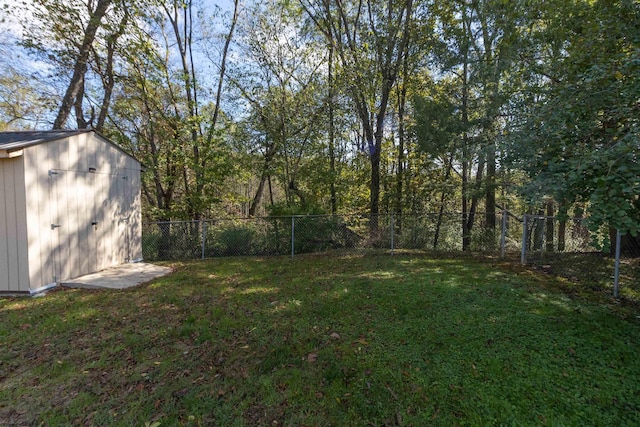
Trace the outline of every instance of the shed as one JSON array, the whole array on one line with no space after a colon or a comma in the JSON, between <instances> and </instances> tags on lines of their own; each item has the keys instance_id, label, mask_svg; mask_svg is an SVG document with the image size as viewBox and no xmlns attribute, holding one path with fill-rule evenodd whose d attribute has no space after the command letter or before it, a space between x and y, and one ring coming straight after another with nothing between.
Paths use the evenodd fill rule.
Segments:
<instances>
[{"instance_id":1,"label":"shed","mask_svg":"<svg viewBox=\"0 0 640 427\"><path fill-rule=\"evenodd\" d=\"M55 286L63 281L127 262L140 261L142 257L141 238L141 164L108 139L93 130L56 130L48 131L0 132L0 293L15 293L33 294Z\"/></svg>"}]
</instances>

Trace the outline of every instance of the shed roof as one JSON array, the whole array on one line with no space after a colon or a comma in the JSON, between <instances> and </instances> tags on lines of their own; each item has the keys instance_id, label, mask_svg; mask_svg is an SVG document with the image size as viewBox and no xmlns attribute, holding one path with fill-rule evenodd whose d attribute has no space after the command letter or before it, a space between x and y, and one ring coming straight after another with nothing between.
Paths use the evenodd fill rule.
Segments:
<instances>
[{"instance_id":1,"label":"shed roof","mask_svg":"<svg viewBox=\"0 0 640 427\"><path fill-rule=\"evenodd\" d=\"M24 148L42 143L56 140L79 134L86 132L90 132L90 130L85 129L81 130L58 130L36 131L18 131L0 132L0 149L10 151Z\"/></svg>"}]
</instances>

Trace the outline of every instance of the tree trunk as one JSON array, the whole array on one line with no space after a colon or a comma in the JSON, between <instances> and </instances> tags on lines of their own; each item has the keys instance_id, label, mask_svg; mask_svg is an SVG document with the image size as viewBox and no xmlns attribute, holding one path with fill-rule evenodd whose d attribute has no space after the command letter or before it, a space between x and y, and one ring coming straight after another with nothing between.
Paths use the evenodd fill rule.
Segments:
<instances>
[{"instance_id":1,"label":"tree trunk","mask_svg":"<svg viewBox=\"0 0 640 427\"><path fill-rule=\"evenodd\" d=\"M379 215L380 183L380 161L381 155L380 150L378 147L378 139L381 143L382 136L381 134L376 136L375 147L369 156L370 160L371 168L370 193L370 237L376 241L378 237L379 223L378 225Z\"/></svg>"},{"instance_id":2,"label":"tree trunk","mask_svg":"<svg viewBox=\"0 0 640 427\"><path fill-rule=\"evenodd\" d=\"M332 215L337 214L336 176L336 171L335 162L336 158L335 149L335 129L334 106L335 98L334 91L333 64L334 48L332 36L330 32L329 54L328 63L328 87L329 93L328 100L329 130L329 139L328 143L329 155L330 191L330 202Z\"/></svg>"},{"instance_id":3,"label":"tree trunk","mask_svg":"<svg viewBox=\"0 0 640 427\"><path fill-rule=\"evenodd\" d=\"M543 229L545 226L545 221L540 217L544 216L544 209L539 209L537 213L537 217L534 221L533 236L533 250L541 250L543 246L543 240L544 238Z\"/></svg>"},{"instance_id":4,"label":"tree trunk","mask_svg":"<svg viewBox=\"0 0 640 427\"><path fill-rule=\"evenodd\" d=\"M172 11L167 4L162 4L173 30L181 62L184 93L186 97L188 120L191 124L190 134L191 138L192 166L185 165L184 177L185 181L185 195L189 205L187 209L194 220L199 220L201 215L200 208L204 185L204 169L201 165L201 157L199 136L200 128L195 124L198 114L197 85L195 73L193 66L192 37L191 33L193 26L191 13L193 6L191 2L182 3L174 0ZM188 179L191 172L195 178L195 191L191 190ZM183 8L181 19L178 15L178 8ZM180 22L184 24L181 35Z\"/></svg>"},{"instance_id":5,"label":"tree trunk","mask_svg":"<svg viewBox=\"0 0 640 427\"><path fill-rule=\"evenodd\" d=\"M436 224L436 229L434 234L433 247L434 250L437 250L438 241L443 218L444 211L445 207L446 191L444 189L441 194L439 211ZM448 160L445 173L445 182L449 180L453 164L453 154L451 154Z\"/></svg>"},{"instance_id":6,"label":"tree trunk","mask_svg":"<svg viewBox=\"0 0 640 427\"><path fill-rule=\"evenodd\" d=\"M98 132L102 132L106 119L108 113L114 86L115 86L115 81L113 67L114 55L117 41L124 33L128 22L129 16L128 10L125 10L125 13L116 32L108 37L107 42L107 55L105 69L102 78L103 87L104 91L101 105L97 121L95 128Z\"/></svg>"},{"instance_id":7,"label":"tree trunk","mask_svg":"<svg viewBox=\"0 0 640 427\"><path fill-rule=\"evenodd\" d=\"M226 71L226 65L229 48L237 22L239 9L239 0L234 0L234 10L230 28L225 39L225 42L222 54L216 96L216 100L214 106L214 110L206 141L207 145L210 145L212 141L219 114L223 84ZM203 170L206 164L202 164Z\"/></svg>"},{"instance_id":8,"label":"tree trunk","mask_svg":"<svg viewBox=\"0 0 640 427\"><path fill-rule=\"evenodd\" d=\"M560 218L558 228L558 252L564 252L566 245L566 227L567 223L565 218L567 211L564 203L561 203L558 209L558 213Z\"/></svg>"},{"instance_id":9,"label":"tree trunk","mask_svg":"<svg viewBox=\"0 0 640 427\"><path fill-rule=\"evenodd\" d=\"M406 81L407 73L406 58L404 61L402 86L399 94L398 107L398 145L396 187L395 214L396 212L396 228L399 234L402 229L403 199L404 168L405 156L405 113L407 89Z\"/></svg>"},{"instance_id":10,"label":"tree trunk","mask_svg":"<svg viewBox=\"0 0 640 427\"><path fill-rule=\"evenodd\" d=\"M82 76L76 98L75 99L74 106L76 119L77 129L86 129L88 126L84 116L83 103L85 91L85 83L84 76Z\"/></svg>"},{"instance_id":11,"label":"tree trunk","mask_svg":"<svg viewBox=\"0 0 640 427\"><path fill-rule=\"evenodd\" d=\"M496 187L495 183L496 165L496 151L495 142L491 141L488 145L486 174L485 215L485 225L487 232L486 241L487 249L491 250L495 249L496 241Z\"/></svg>"},{"instance_id":12,"label":"tree trunk","mask_svg":"<svg viewBox=\"0 0 640 427\"><path fill-rule=\"evenodd\" d=\"M269 188L271 189L271 179L270 175L271 173L270 169L272 160L275 155L276 148L274 144L269 144L266 148L264 156L264 161L263 168L258 188L249 209L249 217L254 217L258 206L262 198L264 190L265 183L269 180ZM271 197L272 197L272 192L270 190ZM273 202L273 198L271 201Z\"/></svg>"},{"instance_id":13,"label":"tree trunk","mask_svg":"<svg viewBox=\"0 0 640 427\"><path fill-rule=\"evenodd\" d=\"M470 170L470 165L468 149L468 128L469 124L468 109L468 99L469 95L468 84L468 46L466 46L463 53L462 98L462 124L463 128L462 143L462 186L461 190L462 204L462 248L464 252L470 249L470 231L468 227L468 185Z\"/></svg>"},{"instance_id":14,"label":"tree trunk","mask_svg":"<svg viewBox=\"0 0 640 427\"><path fill-rule=\"evenodd\" d=\"M113 0L98 0L95 10L90 15L89 21L74 65L73 74L62 101L57 115L53 124L53 129L62 129L65 124L81 90L83 90L84 82L84 77L87 70L87 66L92 44L94 42L97 31L100 27L102 18L106 15L107 10Z\"/></svg>"},{"instance_id":15,"label":"tree trunk","mask_svg":"<svg viewBox=\"0 0 640 427\"><path fill-rule=\"evenodd\" d=\"M554 252L554 204L553 200L548 200L546 207L546 227L545 231L546 247L547 252Z\"/></svg>"},{"instance_id":16,"label":"tree trunk","mask_svg":"<svg viewBox=\"0 0 640 427\"><path fill-rule=\"evenodd\" d=\"M260 182L259 183L258 188L249 209L249 217L254 217L258 206L262 198L264 190L265 184L268 178L268 173L265 169L261 176Z\"/></svg>"},{"instance_id":17,"label":"tree trunk","mask_svg":"<svg viewBox=\"0 0 640 427\"><path fill-rule=\"evenodd\" d=\"M471 245L471 234L474 224L477 208L479 196L480 187L482 183L485 162L484 159L480 159L478 163L478 168L476 173L475 184L475 188L473 194L471 198L471 206L470 206L467 219L466 230L467 231L466 240L463 240L463 250L469 250Z\"/></svg>"}]
</instances>

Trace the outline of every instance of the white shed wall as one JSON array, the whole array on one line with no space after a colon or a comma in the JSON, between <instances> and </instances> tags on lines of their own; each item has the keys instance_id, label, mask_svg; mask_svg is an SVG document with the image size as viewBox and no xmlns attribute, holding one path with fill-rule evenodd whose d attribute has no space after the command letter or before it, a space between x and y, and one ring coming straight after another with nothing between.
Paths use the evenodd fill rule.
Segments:
<instances>
[{"instance_id":1,"label":"white shed wall","mask_svg":"<svg viewBox=\"0 0 640 427\"><path fill-rule=\"evenodd\" d=\"M140 164L113 145L96 134L89 132L33 146L24 150L24 163L25 183L27 190L28 245L29 272L32 291L54 282L76 277L128 261L141 258L140 211Z\"/></svg>"},{"instance_id":2,"label":"white shed wall","mask_svg":"<svg viewBox=\"0 0 640 427\"><path fill-rule=\"evenodd\" d=\"M24 163L21 157L9 159L0 159L0 290L11 292L29 292L29 274L27 242L26 204L24 178Z\"/></svg>"}]
</instances>

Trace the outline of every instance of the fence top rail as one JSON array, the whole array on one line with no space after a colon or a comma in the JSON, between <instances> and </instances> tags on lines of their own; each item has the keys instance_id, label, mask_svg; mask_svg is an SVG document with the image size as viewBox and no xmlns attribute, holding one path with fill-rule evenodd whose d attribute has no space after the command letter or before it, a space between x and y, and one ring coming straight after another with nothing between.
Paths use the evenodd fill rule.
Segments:
<instances>
[{"instance_id":1,"label":"fence top rail","mask_svg":"<svg viewBox=\"0 0 640 427\"><path fill-rule=\"evenodd\" d=\"M363 213L359 214L298 214L270 216L242 217L228 217L210 218L198 220L175 220L153 221L144 222L145 225L176 224L190 224L203 222L222 221L244 221L269 220L299 218L361 218L366 219L373 216L371 214ZM406 213L401 214L393 213L382 213L374 215L373 217L390 217L419 218L425 218L441 216L461 216L465 213L461 212L448 211L446 212L438 212ZM485 215L489 214L502 215L505 211L497 211L495 212L475 212L475 215ZM509 216L521 221L521 219L509 211L506 211ZM534 215L526 215L529 217L538 217Z\"/></svg>"},{"instance_id":2,"label":"fence top rail","mask_svg":"<svg viewBox=\"0 0 640 427\"><path fill-rule=\"evenodd\" d=\"M530 219L543 219L560 220L560 217L556 216L551 216L532 214L525 214L526 217ZM584 221L588 220L588 218L580 217L567 217L563 220L570 221Z\"/></svg>"}]
</instances>

